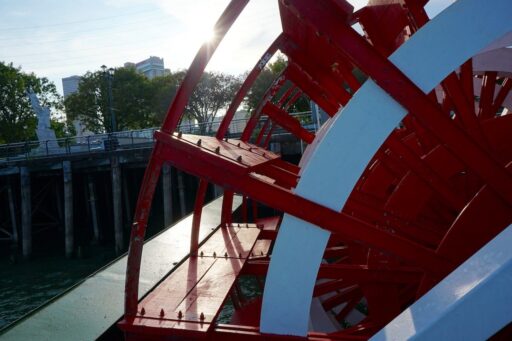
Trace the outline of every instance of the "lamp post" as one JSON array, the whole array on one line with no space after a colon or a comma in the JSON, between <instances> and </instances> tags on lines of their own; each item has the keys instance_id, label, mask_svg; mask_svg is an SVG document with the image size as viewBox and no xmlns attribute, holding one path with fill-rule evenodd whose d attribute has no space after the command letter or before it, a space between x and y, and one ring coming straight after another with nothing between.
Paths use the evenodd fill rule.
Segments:
<instances>
[{"instance_id":1,"label":"lamp post","mask_svg":"<svg viewBox=\"0 0 512 341\"><path fill-rule=\"evenodd\" d=\"M112 80L114 73L114 69L112 68L108 68L104 65L102 65L101 68L103 72L104 77L107 79L108 91L108 104L109 112L111 120L111 131L109 132L113 133L117 130L116 125L116 120L114 111L112 107Z\"/></svg>"}]
</instances>

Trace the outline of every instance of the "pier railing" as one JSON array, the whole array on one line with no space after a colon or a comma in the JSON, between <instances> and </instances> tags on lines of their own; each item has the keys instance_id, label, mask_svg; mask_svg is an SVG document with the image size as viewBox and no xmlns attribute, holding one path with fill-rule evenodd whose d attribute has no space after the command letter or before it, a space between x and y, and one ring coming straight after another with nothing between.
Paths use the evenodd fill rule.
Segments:
<instances>
[{"instance_id":1,"label":"pier railing","mask_svg":"<svg viewBox=\"0 0 512 341\"><path fill-rule=\"evenodd\" d=\"M106 152L121 149L131 149L152 147L154 140L154 132L159 128L147 128L138 130L122 131L111 133L105 133L82 136L66 137L53 140L39 141L39 140L14 143L0 145L0 162L49 157L73 154L87 154L101 152ZM192 123L181 124L177 129L185 134L206 135L214 136L221 122L209 122L204 124ZM230 127L226 136L229 138L239 138L249 118L232 120ZM310 111L291 114L296 117L307 130L315 132L318 128L316 122L313 122ZM280 127L275 127L272 136L287 135L290 133ZM257 132L264 124L267 117L263 117L258 123L259 128L255 129Z\"/></svg>"}]
</instances>

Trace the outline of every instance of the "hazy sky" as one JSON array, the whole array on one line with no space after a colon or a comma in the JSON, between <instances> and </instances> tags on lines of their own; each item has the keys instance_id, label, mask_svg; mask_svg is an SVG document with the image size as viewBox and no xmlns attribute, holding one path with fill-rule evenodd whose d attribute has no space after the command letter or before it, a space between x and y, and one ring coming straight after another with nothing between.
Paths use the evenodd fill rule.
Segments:
<instances>
[{"instance_id":1,"label":"hazy sky","mask_svg":"<svg viewBox=\"0 0 512 341\"><path fill-rule=\"evenodd\" d=\"M213 24L230 0L75 0L71 1L53 0L0 0L0 61L11 62L16 66L21 66L24 71L47 77L57 85L58 89L62 92L61 78L76 74L81 75L90 70L96 70L104 64L110 67L122 66L127 61L138 62L152 55L163 57L167 68L174 70L188 67L201 43L208 35ZM207 69L238 74L250 69L281 30L277 0L252 0L221 44ZM431 0L427 8L428 14L432 17L454 0ZM367 0L350 0L356 9L365 4Z\"/></svg>"}]
</instances>

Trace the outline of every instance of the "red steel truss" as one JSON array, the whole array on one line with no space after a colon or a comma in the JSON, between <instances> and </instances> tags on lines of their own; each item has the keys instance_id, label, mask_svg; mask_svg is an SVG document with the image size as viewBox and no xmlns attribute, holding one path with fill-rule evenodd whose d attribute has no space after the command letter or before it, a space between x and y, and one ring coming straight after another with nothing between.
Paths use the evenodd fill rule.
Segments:
<instances>
[{"instance_id":1,"label":"red steel truss","mask_svg":"<svg viewBox=\"0 0 512 341\"><path fill-rule=\"evenodd\" d=\"M330 334L310 332L310 340L347 340L368 338L512 222L512 177L509 167L512 156L512 115L498 115L512 87L512 80L495 71L474 73L471 58L439 84L442 98L433 93L426 95L386 58L429 20L423 8L427 1L405 0L373 0L356 13L345 0L279 0L283 31L270 46L249 74L231 103L215 137L185 135L175 131L188 101L215 49L249 0L232 0L215 25L215 40L201 47L171 105L161 129L155 133L156 142L140 192L131 234L126 283L125 316L120 325L128 339L164 339L170 336L227 340L281 340L289 337L259 333L260 300L245 300L237 282L241 275L265 277L273 242L278 232L279 218L257 218L256 202L321 227L332 232L319 273L313 297L322 297L322 307L342 325L349 314L364 302L366 316L358 323ZM308 144L314 143L316 136L306 130L288 111L300 96L307 96L331 116L335 116L361 86L356 73L369 77L407 110L408 114L379 149L360 178L342 211L338 212L293 193L299 179L300 167L286 162L267 149L275 128L279 126ZM139 272L145 232L153 195L164 161L199 178L192 228L191 256L142 302L138 302ZM265 65L278 50L289 58L287 67L268 89L247 124L240 140L225 137L236 111ZM198 245L201 214L208 182L224 188L222 226L203 246ZM235 310L231 324L215 323L227 297L231 297ZM244 197L241 225L232 221L231 208L235 192ZM248 203L252 203L253 225L247 225ZM474 93L474 81L482 82L480 93ZM196 305L182 305L191 294ZM363 36L353 28L357 22L364 30ZM187 275L191 268L198 277L192 280ZM211 242L218 246L207 249ZM480 99L475 107L475 95Z\"/></svg>"}]
</instances>

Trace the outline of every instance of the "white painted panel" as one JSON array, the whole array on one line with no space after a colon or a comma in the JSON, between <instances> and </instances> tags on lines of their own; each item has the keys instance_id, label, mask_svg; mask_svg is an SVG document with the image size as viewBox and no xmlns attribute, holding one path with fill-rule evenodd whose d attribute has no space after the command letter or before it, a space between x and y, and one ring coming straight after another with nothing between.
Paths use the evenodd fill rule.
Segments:
<instances>
[{"instance_id":1,"label":"white painted panel","mask_svg":"<svg viewBox=\"0 0 512 341\"><path fill-rule=\"evenodd\" d=\"M323 138L317 146L315 152L310 155L309 161L302 169L301 178L295 191L298 194L327 207L337 211L341 210L358 179L372 157L392 130L397 126L406 113L405 109L396 102L371 80L368 80L354 96L341 113L337 114Z\"/></svg>"},{"instance_id":2,"label":"white painted panel","mask_svg":"<svg viewBox=\"0 0 512 341\"><path fill-rule=\"evenodd\" d=\"M423 27L389 57L392 62L426 93L430 92L439 82L468 59L495 41L511 31L511 22L512 0L458 0Z\"/></svg>"},{"instance_id":3,"label":"white painted panel","mask_svg":"<svg viewBox=\"0 0 512 341\"><path fill-rule=\"evenodd\" d=\"M478 55L473 58L473 68L474 72L482 73L486 71L497 71L501 73L505 73L510 75L512 71L512 48L501 48L503 49L498 49Z\"/></svg>"},{"instance_id":4,"label":"white painted panel","mask_svg":"<svg viewBox=\"0 0 512 341\"><path fill-rule=\"evenodd\" d=\"M512 320L512 248L512 224L426 294L369 340L375 341L414 340L484 340L489 338Z\"/></svg>"},{"instance_id":5,"label":"white painted panel","mask_svg":"<svg viewBox=\"0 0 512 341\"><path fill-rule=\"evenodd\" d=\"M512 32L508 32L510 33L507 33L499 39L495 41L479 52L480 53L482 53L501 48L505 47L512 46Z\"/></svg>"},{"instance_id":6,"label":"white painted panel","mask_svg":"<svg viewBox=\"0 0 512 341\"><path fill-rule=\"evenodd\" d=\"M300 195L335 210L340 211L362 172L379 147L405 114L405 110L370 80L365 83L348 104L334 119L308 151L296 191ZM425 92L429 92L446 76L473 55L512 29L512 21L506 18L512 10L512 0L497 0L491 6L484 0L461 0L430 22L392 55L392 61ZM274 248L264 291L260 327L262 332L269 333L306 336L312 293L321 259L329 234L318 227L285 215ZM461 25L470 21L472 25Z\"/></svg>"},{"instance_id":7,"label":"white painted panel","mask_svg":"<svg viewBox=\"0 0 512 341\"><path fill-rule=\"evenodd\" d=\"M310 307L316 276L329 236L329 232L289 215L285 215L272 254L272 258L268 272L262 306L260 328L262 332L278 334L307 335Z\"/></svg>"}]
</instances>

